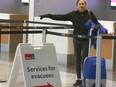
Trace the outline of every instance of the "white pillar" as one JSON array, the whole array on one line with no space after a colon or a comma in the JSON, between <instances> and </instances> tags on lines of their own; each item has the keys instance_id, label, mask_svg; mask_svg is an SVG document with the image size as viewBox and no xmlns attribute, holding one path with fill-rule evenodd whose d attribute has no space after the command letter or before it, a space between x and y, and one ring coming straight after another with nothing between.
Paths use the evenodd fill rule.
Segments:
<instances>
[{"instance_id":1,"label":"white pillar","mask_svg":"<svg viewBox=\"0 0 116 87\"><path fill-rule=\"evenodd\" d=\"M34 21L34 4L35 0L29 0L29 21ZM28 34L28 43L32 44L33 46L34 42L34 34ZM30 25L29 23L29 26L33 26L35 25L31 23ZM31 30L32 30L32 29L31 28ZM34 30L34 29L33 28L33 30Z\"/></svg>"}]
</instances>

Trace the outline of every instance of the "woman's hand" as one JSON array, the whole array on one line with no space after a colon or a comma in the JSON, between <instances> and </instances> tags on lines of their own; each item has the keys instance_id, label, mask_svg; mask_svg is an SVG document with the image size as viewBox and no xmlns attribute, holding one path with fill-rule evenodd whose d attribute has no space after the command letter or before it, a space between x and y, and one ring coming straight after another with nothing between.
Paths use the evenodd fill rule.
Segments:
<instances>
[{"instance_id":1,"label":"woman's hand","mask_svg":"<svg viewBox=\"0 0 116 87\"><path fill-rule=\"evenodd\" d=\"M43 14L45 15L40 15L40 19L42 20L44 18L50 18L51 15L49 14Z\"/></svg>"},{"instance_id":2,"label":"woman's hand","mask_svg":"<svg viewBox=\"0 0 116 87\"><path fill-rule=\"evenodd\" d=\"M99 25L95 25L93 28L92 35L95 35L96 36L100 27Z\"/></svg>"}]
</instances>

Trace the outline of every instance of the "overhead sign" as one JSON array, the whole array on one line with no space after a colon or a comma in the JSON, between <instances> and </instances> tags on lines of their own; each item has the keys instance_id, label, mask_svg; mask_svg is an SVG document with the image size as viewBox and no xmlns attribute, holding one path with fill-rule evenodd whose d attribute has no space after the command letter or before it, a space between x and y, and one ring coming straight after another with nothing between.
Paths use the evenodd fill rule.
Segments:
<instances>
[{"instance_id":1,"label":"overhead sign","mask_svg":"<svg viewBox=\"0 0 116 87\"><path fill-rule=\"evenodd\" d=\"M55 48L53 44L45 44L42 46L34 47L29 44L19 44L17 48L17 51L16 51L14 63L11 71L10 77L8 83L8 87L15 87L16 83L16 81L15 81L17 77L19 69L18 67L21 66L24 79L24 83L25 87L62 87L61 84L60 73L59 75L58 65L57 61ZM20 65L17 65L18 64Z\"/></svg>"}]
</instances>

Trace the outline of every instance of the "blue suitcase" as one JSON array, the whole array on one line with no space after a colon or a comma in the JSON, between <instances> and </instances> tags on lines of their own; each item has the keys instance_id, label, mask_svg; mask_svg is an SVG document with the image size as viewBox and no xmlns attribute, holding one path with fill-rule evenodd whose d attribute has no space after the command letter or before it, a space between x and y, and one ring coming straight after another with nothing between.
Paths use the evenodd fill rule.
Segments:
<instances>
[{"instance_id":1,"label":"blue suitcase","mask_svg":"<svg viewBox=\"0 0 116 87\"><path fill-rule=\"evenodd\" d=\"M96 56L91 56L93 57L87 57L84 62L83 69L83 86L86 87L97 87L95 86L96 72ZM101 87L105 87L106 85L106 62L104 58L101 58Z\"/></svg>"}]
</instances>

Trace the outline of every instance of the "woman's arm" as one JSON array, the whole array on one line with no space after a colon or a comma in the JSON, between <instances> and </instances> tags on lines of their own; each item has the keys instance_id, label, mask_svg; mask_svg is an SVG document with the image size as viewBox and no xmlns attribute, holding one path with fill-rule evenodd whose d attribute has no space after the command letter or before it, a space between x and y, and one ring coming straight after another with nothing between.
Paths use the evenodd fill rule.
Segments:
<instances>
[{"instance_id":1,"label":"woman's arm","mask_svg":"<svg viewBox=\"0 0 116 87\"><path fill-rule=\"evenodd\" d=\"M95 24L93 32L96 33L97 36L97 32L100 27L100 23L98 21L96 17L92 11L89 11L90 15L92 20Z\"/></svg>"},{"instance_id":2,"label":"woman's arm","mask_svg":"<svg viewBox=\"0 0 116 87\"><path fill-rule=\"evenodd\" d=\"M47 18L51 18L53 20L58 20L67 21L71 20L71 18L72 12L71 12L67 14L50 14L40 15L40 19Z\"/></svg>"},{"instance_id":3,"label":"woman's arm","mask_svg":"<svg viewBox=\"0 0 116 87\"><path fill-rule=\"evenodd\" d=\"M89 11L90 15L92 20L96 25L99 24L99 23L96 17L92 11Z\"/></svg>"}]
</instances>

